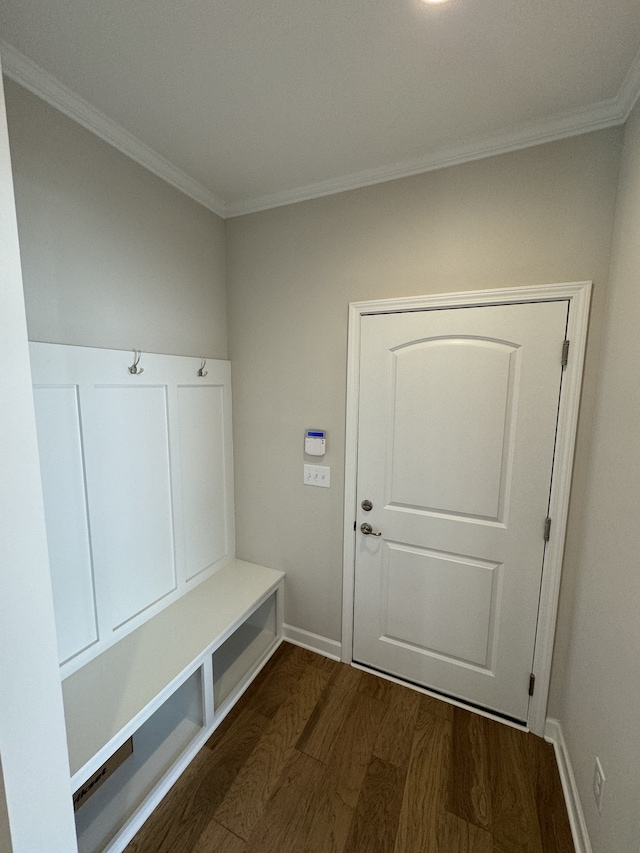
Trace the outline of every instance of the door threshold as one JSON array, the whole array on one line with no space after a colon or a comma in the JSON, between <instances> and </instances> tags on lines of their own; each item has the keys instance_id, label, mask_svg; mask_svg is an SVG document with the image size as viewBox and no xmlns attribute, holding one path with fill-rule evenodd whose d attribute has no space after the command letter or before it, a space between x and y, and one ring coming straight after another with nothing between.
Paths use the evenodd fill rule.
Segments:
<instances>
[{"instance_id":1,"label":"door threshold","mask_svg":"<svg viewBox=\"0 0 640 853\"><path fill-rule=\"evenodd\" d=\"M367 664L353 660L351 664L354 668L373 674L399 685L407 687L423 694L442 701L456 707L467 710L494 721L502 723L521 731L528 732L529 728L526 722L502 713L488 709L475 703L454 697L440 691L425 687L415 682L392 675Z\"/></svg>"}]
</instances>

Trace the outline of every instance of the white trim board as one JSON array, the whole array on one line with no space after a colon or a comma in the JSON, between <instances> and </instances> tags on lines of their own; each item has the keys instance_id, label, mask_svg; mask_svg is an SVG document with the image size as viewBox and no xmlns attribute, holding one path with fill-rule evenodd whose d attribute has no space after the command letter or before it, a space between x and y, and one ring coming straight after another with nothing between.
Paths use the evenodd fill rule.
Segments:
<instances>
[{"instance_id":1,"label":"white trim board","mask_svg":"<svg viewBox=\"0 0 640 853\"><path fill-rule=\"evenodd\" d=\"M230 218L335 194L479 160L624 124L640 95L640 51L637 52L617 96L586 107L569 111L540 122L520 126L516 129L477 139L465 145L447 147L409 161L398 162L349 175L227 205L225 216Z\"/></svg>"},{"instance_id":2,"label":"white trim board","mask_svg":"<svg viewBox=\"0 0 640 853\"><path fill-rule=\"evenodd\" d=\"M283 624L283 638L293 644L329 658L338 661L342 660L342 643L287 624Z\"/></svg>"},{"instance_id":3,"label":"white trim board","mask_svg":"<svg viewBox=\"0 0 640 853\"><path fill-rule=\"evenodd\" d=\"M225 216L225 203L210 190L200 184L119 125L69 89L27 57L5 41L0 40L0 54L3 60L3 71L8 77L124 154L175 188L221 217Z\"/></svg>"},{"instance_id":4,"label":"white trim board","mask_svg":"<svg viewBox=\"0 0 640 853\"><path fill-rule=\"evenodd\" d=\"M544 736L546 741L553 744L563 791L573 838L576 853L592 853L592 848L589 837L575 778L566 743L563 734L560 722L556 719L548 718L545 725Z\"/></svg>"},{"instance_id":5,"label":"white trim board","mask_svg":"<svg viewBox=\"0 0 640 853\"><path fill-rule=\"evenodd\" d=\"M353 527L356 516L356 495L360 334L361 318L366 314L425 310L449 307L463 307L557 300L568 300L570 304L567 337L571 342L570 358L564 373L558 417L556 452L548 515L553 519L553 533L545 551L533 671L536 677L536 688L529 705L527 724L532 733L543 735L545 724L564 544L565 540L571 479L581 387L591 289L591 282L577 282L443 294L351 303L349 309L345 459L344 539L343 548L343 621L342 660L351 664L353 656L353 623L355 536Z\"/></svg>"},{"instance_id":6,"label":"white trim board","mask_svg":"<svg viewBox=\"0 0 640 853\"><path fill-rule=\"evenodd\" d=\"M590 132L624 124L640 93L640 52L636 55L617 96L586 107L571 110L538 123L528 124L487 137L478 138L466 144L439 149L409 161L395 162L367 170L236 202L227 202L185 173L67 87L10 44L0 39L0 53L6 75L162 179L223 218L239 216L326 196L486 158Z\"/></svg>"},{"instance_id":7,"label":"white trim board","mask_svg":"<svg viewBox=\"0 0 640 853\"><path fill-rule=\"evenodd\" d=\"M226 214L228 218L257 212L400 179L508 153L623 124L628 116L627 106L620 103L618 97L584 109L572 111L536 124L521 126L513 130L474 140L467 144L446 147L412 160L393 163L357 173L303 186L289 190L227 205ZM639 94L635 88L633 103Z\"/></svg>"}]
</instances>

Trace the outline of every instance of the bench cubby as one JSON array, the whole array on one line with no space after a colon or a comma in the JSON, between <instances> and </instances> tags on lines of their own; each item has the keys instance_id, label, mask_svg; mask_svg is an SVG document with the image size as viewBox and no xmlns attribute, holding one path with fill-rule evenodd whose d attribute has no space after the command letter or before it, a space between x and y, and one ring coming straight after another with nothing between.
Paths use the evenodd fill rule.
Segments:
<instances>
[{"instance_id":1,"label":"bench cubby","mask_svg":"<svg viewBox=\"0 0 640 853\"><path fill-rule=\"evenodd\" d=\"M73 791L79 789L129 737L133 737L133 752L76 812L79 853L120 853L252 681L282 640L283 573L236 559L63 681L63 691Z\"/></svg>"}]
</instances>

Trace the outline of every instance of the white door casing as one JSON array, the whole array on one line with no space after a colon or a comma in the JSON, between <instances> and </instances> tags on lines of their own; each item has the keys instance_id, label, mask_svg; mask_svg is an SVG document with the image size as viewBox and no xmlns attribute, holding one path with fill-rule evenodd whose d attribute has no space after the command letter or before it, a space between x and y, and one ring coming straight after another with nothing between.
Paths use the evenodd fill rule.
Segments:
<instances>
[{"instance_id":1,"label":"white door casing","mask_svg":"<svg viewBox=\"0 0 640 853\"><path fill-rule=\"evenodd\" d=\"M590 284L579 283L355 304L351 306L346 469L343 660L353 659L525 720L531 729L541 733L544 721L586 329ZM487 318L523 316L528 310L536 327L525 348L518 348L518 329L506 336ZM541 437L523 421L515 431L515 419L522 404L546 409L547 433ZM421 398L456 416L438 421L401 417ZM365 427L358 447L358 389L363 385L363 422L386 420L372 446ZM571 355L564 377L555 438L555 419L561 373L560 352L567 312ZM374 510L365 514L356 504L356 461L359 450L361 470L375 472L357 493L374 501ZM536 471L540 519L531 522L521 504L531 492L531 473ZM526 581L510 569L524 547L537 568ZM434 589L456 600L456 618L442 616ZM392 470L380 471L394 431L396 444L408 452L395 454ZM529 706L526 683L535 641L536 692ZM384 531L380 539L352 531L356 518ZM354 558L358 555L356 619L356 657L352 652L354 593ZM548 500L554 533L545 550L542 533ZM524 485L510 495L509 472L514 465L524 477ZM529 604L516 618L501 610L501 602L520 607L524 598ZM409 323L419 343L406 347L400 328ZM481 423L497 435L497 440L477 444ZM399 412L391 415L386 375L392 381ZM543 374L521 354L537 347ZM485 306L481 312L429 311L434 308ZM550 500L548 489L554 439L556 443L555 471ZM490 325L473 331L462 322L466 316ZM376 615L369 637L362 618L367 609ZM410 367L419 364L420 382L413 388ZM464 678L449 681L441 675L448 668ZM523 364L530 391L519 390ZM404 673L399 661L408 656L414 669ZM360 374L360 351L366 358L367 377ZM425 621L425 597L433 603L430 618ZM521 542L507 544L507 527ZM464 412L473 412L473 430ZM453 464L464 477L451 476ZM425 422L432 433L425 444ZM545 577L539 587L543 556ZM398 597L406 587L415 594ZM432 331L423 331L425 316ZM554 347L548 336L560 338ZM471 695L463 685L471 681Z\"/></svg>"}]
</instances>

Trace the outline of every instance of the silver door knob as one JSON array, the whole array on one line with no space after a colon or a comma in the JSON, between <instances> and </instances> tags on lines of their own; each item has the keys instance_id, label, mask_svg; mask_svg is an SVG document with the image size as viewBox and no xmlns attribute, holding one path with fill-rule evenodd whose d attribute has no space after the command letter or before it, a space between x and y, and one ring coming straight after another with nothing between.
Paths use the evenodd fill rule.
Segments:
<instances>
[{"instance_id":1,"label":"silver door knob","mask_svg":"<svg viewBox=\"0 0 640 853\"><path fill-rule=\"evenodd\" d=\"M381 536L381 532L376 532L378 533L373 532L372 525L366 522L361 524L360 529L362 533L366 535Z\"/></svg>"}]
</instances>

